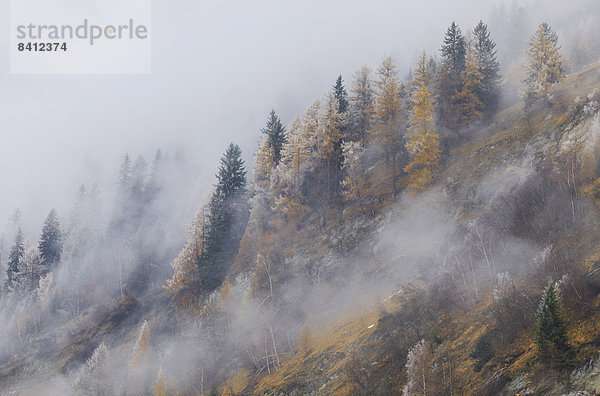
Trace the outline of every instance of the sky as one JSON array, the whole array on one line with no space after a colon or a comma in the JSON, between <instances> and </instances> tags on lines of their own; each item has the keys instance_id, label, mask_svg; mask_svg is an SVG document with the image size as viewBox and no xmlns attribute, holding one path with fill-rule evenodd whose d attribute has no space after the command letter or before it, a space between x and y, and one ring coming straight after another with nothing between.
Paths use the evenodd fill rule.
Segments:
<instances>
[{"instance_id":1,"label":"sky","mask_svg":"<svg viewBox=\"0 0 600 396\"><path fill-rule=\"evenodd\" d=\"M340 73L349 86L352 72L365 63L374 68L387 54L396 58L401 74L405 76L420 51L437 52L446 28L454 19L464 30L489 15L497 1L466 0L394 1L385 0L363 1L216 1L179 0L175 2L152 1L152 73L147 75L10 75L8 60L8 0L0 0L0 196L0 229L17 206L21 209L27 232L37 233L45 215L52 207L63 213L68 212L79 184L96 182L108 192L112 187L120 160L126 151L135 157L140 153L150 160L157 148L170 153L181 147L198 173L198 197L208 194L220 156L229 142L239 143L249 164L270 110L274 107L286 125L316 98L325 93Z\"/></svg>"}]
</instances>

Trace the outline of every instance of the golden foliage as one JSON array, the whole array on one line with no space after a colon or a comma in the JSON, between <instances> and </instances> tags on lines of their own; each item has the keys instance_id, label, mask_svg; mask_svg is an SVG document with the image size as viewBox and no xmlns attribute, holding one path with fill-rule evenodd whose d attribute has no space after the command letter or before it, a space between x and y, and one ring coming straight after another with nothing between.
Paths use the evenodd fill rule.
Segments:
<instances>
[{"instance_id":1,"label":"golden foliage","mask_svg":"<svg viewBox=\"0 0 600 396\"><path fill-rule=\"evenodd\" d=\"M233 396L234 394L230 388L229 387L225 387L223 390L223 393L222 391L221 396Z\"/></svg>"},{"instance_id":2,"label":"golden foliage","mask_svg":"<svg viewBox=\"0 0 600 396\"><path fill-rule=\"evenodd\" d=\"M460 112L460 120L458 127L465 128L481 119L484 106L480 99L478 98L477 93L482 87L483 76L479 69L477 62L470 48L467 51L465 69L462 73L462 77L463 81L461 91L455 96Z\"/></svg>"},{"instance_id":3,"label":"golden foliage","mask_svg":"<svg viewBox=\"0 0 600 396\"><path fill-rule=\"evenodd\" d=\"M261 143L259 149L255 155L255 159L256 165L254 171L254 185L258 187L264 187L268 186L270 182L270 178L273 171L274 163L274 153L271 145L270 145L267 137L265 137Z\"/></svg>"},{"instance_id":4,"label":"golden foliage","mask_svg":"<svg viewBox=\"0 0 600 396\"><path fill-rule=\"evenodd\" d=\"M160 370L158 376L156 385L152 388L153 395L156 396L165 396L166 394L166 385L162 370Z\"/></svg>"},{"instance_id":5,"label":"golden foliage","mask_svg":"<svg viewBox=\"0 0 600 396\"><path fill-rule=\"evenodd\" d=\"M433 173L435 169L439 168L439 160L441 153L439 137L434 131L433 110L433 104L426 86L422 85L415 95L413 109L410 115L409 140L406 147L413 156L412 160L404 169L409 175L409 181L408 188L411 192L416 193L423 191L431 182L433 178Z\"/></svg>"},{"instance_id":6,"label":"golden foliage","mask_svg":"<svg viewBox=\"0 0 600 396\"><path fill-rule=\"evenodd\" d=\"M140 368L146 365L147 361L150 351L150 338L149 327L147 321L144 322L140 330L140 333L136 342L133 353L133 357L130 363L130 368L133 370Z\"/></svg>"}]
</instances>

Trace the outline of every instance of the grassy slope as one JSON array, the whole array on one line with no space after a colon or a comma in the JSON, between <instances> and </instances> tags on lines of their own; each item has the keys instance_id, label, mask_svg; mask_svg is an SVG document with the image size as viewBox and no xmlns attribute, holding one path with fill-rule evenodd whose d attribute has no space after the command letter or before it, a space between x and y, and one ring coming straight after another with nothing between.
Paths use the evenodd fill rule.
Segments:
<instances>
[{"instance_id":1,"label":"grassy slope","mask_svg":"<svg viewBox=\"0 0 600 396\"><path fill-rule=\"evenodd\" d=\"M255 378L245 370L225 384L237 394L296 394L311 393L333 395L350 395L360 391L360 381L372 387L383 382L390 384L384 393L399 393L404 381L401 364L387 348L386 337L396 337L398 322L390 318L402 311L402 303L396 297L383 310L375 304L352 314L347 314L312 329L310 347L306 353L299 352L285 362L279 371ZM551 112L538 110L528 123L523 117L522 103L500 112L487 129L478 132L478 136L452 153L447 167L437 178L439 186L465 191L479 183L490 170L521 155L525 146L531 143L539 152L549 147L536 147L535 142L540 136L564 129L566 109L576 96L584 96L600 85L600 66L594 66L568 77L555 91L555 104ZM477 373L473 370L473 360L467 356L477 338L485 329L491 290L486 290L479 303L469 306L467 310L453 308L445 310L429 324L435 328L439 337L449 342L455 373L463 385L461 391L470 394L483 385L495 373L502 370L509 378L532 369L535 353L532 331L525 331L496 357L489 362L487 370ZM599 332L595 324L600 317L595 315L584 320L571 321L570 336L579 353L578 360L582 361L598 354L600 350L598 342ZM582 245L578 252L579 264L590 269L599 261L600 247L595 244L599 231L593 235L588 235L578 242ZM466 220L478 211L476 203L465 200L452 202ZM350 351L359 351L361 369L371 366L364 378L350 378L357 372L351 370L354 355ZM597 299L594 308L599 306Z\"/></svg>"}]
</instances>

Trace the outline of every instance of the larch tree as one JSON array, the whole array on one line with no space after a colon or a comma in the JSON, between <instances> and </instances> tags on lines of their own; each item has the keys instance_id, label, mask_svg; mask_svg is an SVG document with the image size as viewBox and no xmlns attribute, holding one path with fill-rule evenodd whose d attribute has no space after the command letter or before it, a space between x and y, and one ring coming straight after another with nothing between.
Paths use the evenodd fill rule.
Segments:
<instances>
[{"instance_id":1,"label":"larch tree","mask_svg":"<svg viewBox=\"0 0 600 396\"><path fill-rule=\"evenodd\" d=\"M304 126L301 117L295 117L290 126L287 140L282 151L282 163L279 169L280 182L290 185L295 189L299 190L302 180L302 174L305 167L305 163L310 159L309 155L307 151L306 142L304 138Z\"/></svg>"},{"instance_id":2,"label":"larch tree","mask_svg":"<svg viewBox=\"0 0 600 396\"><path fill-rule=\"evenodd\" d=\"M198 211L188 229L188 240L185 246L173 261L172 265L174 273L172 277L168 279L166 288L173 294L173 298L182 308L191 308L197 299L196 294L199 280L198 265L199 258L203 255L204 244L204 240L206 233L206 207Z\"/></svg>"},{"instance_id":3,"label":"larch tree","mask_svg":"<svg viewBox=\"0 0 600 396\"><path fill-rule=\"evenodd\" d=\"M459 111L455 98L455 93L461 90L462 82L461 75L465 68L466 60L466 41L460 29L456 23L452 22L444 37L441 51L441 66L437 74L437 109L440 124L447 129L452 130L456 128L457 118Z\"/></svg>"},{"instance_id":4,"label":"larch tree","mask_svg":"<svg viewBox=\"0 0 600 396\"><path fill-rule=\"evenodd\" d=\"M361 142L364 148L368 142L368 132L371 128L375 113L374 109L375 97L375 93L372 86L371 71L367 66L363 66L354 73L353 80L352 94L350 98L350 110L352 119L353 139Z\"/></svg>"},{"instance_id":5,"label":"larch tree","mask_svg":"<svg viewBox=\"0 0 600 396\"><path fill-rule=\"evenodd\" d=\"M435 379L433 371L435 369L434 360L434 356L431 350L431 344L422 339L408 351L406 369L408 382L403 391L403 395L425 395L436 394L435 390Z\"/></svg>"},{"instance_id":6,"label":"larch tree","mask_svg":"<svg viewBox=\"0 0 600 396\"><path fill-rule=\"evenodd\" d=\"M372 130L373 142L379 146L384 152L386 165L391 174L392 186L392 191L396 194L398 187L398 181L406 154L404 143L405 118L400 99L400 87L396 76L397 72L392 59L388 57L383 62L378 70L379 78L378 84L380 89L377 95L375 107L376 115L374 124Z\"/></svg>"},{"instance_id":7,"label":"larch tree","mask_svg":"<svg viewBox=\"0 0 600 396\"><path fill-rule=\"evenodd\" d=\"M339 120L340 114L332 114L334 122L328 123L329 107L323 106L321 100L317 99L306 110L297 127L296 132L292 138L295 142L286 148L287 162L293 162L292 167L286 166L286 175L294 174L294 189L287 191L283 198L291 198L297 203L308 205L330 197L324 193L328 185L328 175L325 167L328 156L328 147L326 140L334 141L338 132L335 128L335 120ZM325 131L327 124L330 129L328 137Z\"/></svg>"},{"instance_id":8,"label":"larch tree","mask_svg":"<svg viewBox=\"0 0 600 396\"><path fill-rule=\"evenodd\" d=\"M156 384L152 387L152 392L153 396L166 396L166 384L162 370L163 369L160 369L158 375Z\"/></svg>"},{"instance_id":9,"label":"larch tree","mask_svg":"<svg viewBox=\"0 0 600 396\"><path fill-rule=\"evenodd\" d=\"M222 310L226 311L229 310L231 302L232 302L231 287L230 283L228 279L225 279L222 286L221 290L219 294L219 303L222 309Z\"/></svg>"},{"instance_id":10,"label":"larch tree","mask_svg":"<svg viewBox=\"0 0 600 396\"><path fill-rule=\"evenodd\" d=\"M128 153L126 153L121 164L119 172L119 183L122 189L127 189L131 186L132 180L132 169L131 160Z\"/></svg>"},{"instance_id":11,"label":"larch tree","mask_svg":"<svg viewBox=\"0 0 600 396\"><path fill-rule=\"evenodd\" d=\"M273 189L278 193L271 197L274 202L274 207L284 218L289 223L299 226L302 219L309 209L305 204L303 195L301 189L305 176L308 164L313 160L310 143L317 136L305 134L307 132L301 119L297 117L292 122L289 129L288 139L282 151L282 160L277 170L276 182Z\"/></svg>"},{"instance_id":12,"label":"larch tree","mask_svg":"<svg viewBox=\"0 0 600 396\"><path fill-rule=\"evenodd\" d=\"M567 324L563 314L560 300L559 291L556 283L551 281L546 287L536 313L536 335L535 340L538 350L538 356L541 361L550 365L564 367L569 366L572 362L573 352L569 344L567 333Z\"/></svg>"},{"instance_id":13,"label":"larch tree","mask_svg":"<svg viewBox=\"0 0 600 396\"><path fill-rule=\"evenodd\" d=\"M345 176L342 184L346 198L351 200L355 200L360 202L367 197L367 191L369 187L366 163L366 149L362 146L361 142L344 142L342 149L344 159L343 168Z\"/></svg>"},{"instance_id":14,"label":"larch tree","mask_svg":"<svg viewBox=\"0 0 600 396\"><path fill-rule=\"evenodd\" d=\"M38 246L42 260L42 264L44 267L44 273L47 273L53 270L60 260L63 246L63 240L61 226L57 215L56 210L52 209L49 213L44 222Z\"/></svg>"},{"instance_id":15,"label":"larch tree","mask_svg":"<svg viewBox=\"0 0 600 396\"><path fill-rule=\"evenodd\" d=\"M408 85L409 85L409 92L412 97L419 90L422 85L425 85L431 91L433 88L433 84L435 80L436 67L435 62L432 57L428 57L425 51L423 51L418 59L416 68L412 72L412 78Z\"/></svg>"},{"instance_id":16,"label":"larch tree","mask_svg":"<svg viewBox=\"0 0 600 396\"><path fill-rule=\"evenodd\" d=\"M525 68L527 78L524 80L525 88L523 95L526 105L529 106L539 100L543 100L547 105L550 101L552 87L564 78L564 70L563 61L558 44L558 36L545 21L541 24L529 43L530 47L527 53L528 58L528 62Z\"/></svg>"},{"instance_id":17,"label":"larch tree","mask_svg":"<svg viewBox=\"0 0 600 396\"><path fill-rule=\"evenodd\" d=\"M267 143L270 148L272 152L272 160L275 167L279 164L281 157L281 151L284 144L286 140L286 132L285 128L282 124L274 109L273 109L270 114L265 128L262 129L261 132L266 135Z\"/></svg>"},{"instance_id":18,"label":"larch tree","mask_svg":"<svg viewBox=\"0 0 600 396\"><path fill-rule=\"evenodd\" d=\"M496 43L491 39L489 30L487 25L480 21L473 30L473 36L474 42L472 48L473 55L477 64L478 71L481 75L481 86L478 90L477 94L480 101L482 102L484 110L484 115L488 117L498 110L498 105L500 90L500 83L501 79L500 72L500 64L496 56Z\"/></svg>"},{"instance_id":19,"label":"larch tree","mask_svg":"<svg viewBox=\"0 0 600 396\"><path fill-rule=\"evenodd\" d=\"M479 70L478 65L471 46L469 46L467 52L465 69L461 75L462 84L460 92L456 94L455 99L459 113L457 126L462 129L467 128L480 120L484 110L484 105L477 95L483 89L483 76Z\"/></svg>"},{"instance_id":20,"label":"larch tree","mask_svg":"<svg viewBox=\"0 0 600 396\"><path fill-rule=\"evenodd\" d=\"M264 188L269 187L271 175L275 167L274 154L271 144L269 142L268 138L264 138L261 142L255 156L254 181L254 186L260 188Z\"/></svg>"},{"instance_id":21,"label":"larch tree","mask_svg":"<svg viewBox=\"0 0 600 396\"><path fill-rule=\"evenodd\" d=\"M24 247L23 235L20 227L19 227L16 234L15 239L15 243L11 248L9 253L7 273L6 288L7 291L13 291L17 286L17 273L19 272L20 262L25 252Z\"/></svg>"},{"instance_id":22,"label":"larch tree","mask_svg":"<svg viewBox=\"0 0 600 396\"><path fill-rule=\"evenodd\" d=\"M87 360L81 369L79 376L75 384L77 391L76 393L82 393L88 395L106 395L110 394L110 378L107 365L108 365L108 351L105 344L101 343Z\"/></svg>"},{"instance_id":23,"label":"larch tree","mask_svg":"<svg viewBox=\"0 0 600 396\"><path fill-rule=\"evenodd\" d=\"M342 116L339 111L339 102L335 94L329 96L327 112L323 124L323 138L324 150L322 150L325 169L326 173L324 191L329 196L334 196L339 189L341 169L343 160L342 151L342 133L343 123Z\"/></svg>"},{"instance_id":24,"label":"larch tree","mask_svg":"<svg viewBox=\"0 0 600 396\"><path fill-rule=\"evenodd\" d=\"M39 251L36 246L32 246L26 241L23 255L19 261L18 266L18 270L16 278L17 289L25 296L31 295L38 287L40 278L43 272L42 259Z\"/></svg>"},{"instance_id":25,"label":"larch tree","mask_svg":"<svg viewBox=\"0 0 600 396\"><path fill-rule=\"evenodd\" d=\"M54 278L53 273L49 273L40 277L38 287L36 292L42 308L44 311L48 311L52 300L52 296L54 287Z\"/></svg>"},{"instance_id":26,"label":"larch tree","mask_svg":"<svg viewBox=\"0 0 600 396\"><path fill-rule=\"evenodd\" d=\"M147 363L150 352L150 336L149 327L147 321L144 321L140 330L140 332L133 350L133 355L132 359L130 363L130 369L133 371L143 368Z\"/></svg>"},{"instance_id":27,"label":"larch tree","mask_svg":"<svg viewBox=\"0 0 600 396\"><path fill-rule=\"evenodd\" d=\"M431 183L435 169L439 168L439 161L441 152L439 140L439 136L435 131L433 103L426 86L423 84L413 99L413 108L410 114L409 139L407 145L408 150L412 155L412 161L404 168L409 176L409 182L408 189L414 193L421 192Z\"/></svg>"}]
</instances>

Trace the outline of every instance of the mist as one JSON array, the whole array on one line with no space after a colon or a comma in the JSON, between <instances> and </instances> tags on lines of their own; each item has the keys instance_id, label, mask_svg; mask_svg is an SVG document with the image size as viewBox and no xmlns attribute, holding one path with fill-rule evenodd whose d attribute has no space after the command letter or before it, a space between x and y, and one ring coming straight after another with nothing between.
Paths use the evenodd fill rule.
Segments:
<instances>
[{"instance_id":1,"label":"mist","mask_svg":"<svg viewBox=\"0 0 600 396\"><path fill-rule=\"evenodd\" d=\"M365 63L374 66L386 55L394 56L403 75L407 75L421 50L436 55L445 29L453 19L466 30L482 19L488 18L495 6L492 2L465 1L451 2L444 1L411 3L382 1L370 2L368 6L358 1L340 3L312 1L286 5L273 1L248 4L241 1L229 3L186 1L168 5L157 2L153 3L152 46L152 74L136 76L10 75L6 50L1 56L0 130L2 141L0 148L0 178L2 185L0 217L2 225L17 207L21 209L27 234L36 235L42 219L52 207L66 214L80 185L97 182L102 191L113 192L112 178L124 153L151 157L157 148L171 152L184 147L198 180L198 196L202 197L213 182L214 164L230 140L239 143L249 166L269 111L275 107L285 124L331 86L339 73L348 81L353 71ZM2 13L0 45L7 47L8 13ZM545 5L535 9L551 15L559 14L560 7L551 7ZM535 15L530 31L547 15ZM492 35L502 37L493 25Z\"/></svg>"},{"instance_id":2,"label":"mist","mask_svg":"<svg viewBox=\"0 0 600 396\"><path fill-rule=\"evenodd\" d=\"M189 317L168 301L164 287L173 274L171 265L186 246L187 232L214 192L219 159L231 141L241 146L250 185L262 129L272 108L288 128L294 117L303 114L311 102L327 93L340 73L350 88L352 73L364 64L375 70L386 55L394 58L400 80L408 79L422 50L437 60L443 34L453 20L467 33L481 20L488 23L502 64L502 109L518 102L527 42L541 21L549 21L559 34L563 54L573 54L583 35L595 33L598 12L594 0L570 1L568 13L562 1L483 2L475 0L406 2L308 1L286 4L276 1L230 2L182 0L176 3L152 2L152 73L148 75L9 75L7 50L0 52L0 260L4 284L8 251L14 240L16 227L9 219L17 208L28 247L35 247L47 213L57 209L66 237L61 267L53 273L50 310L41 303L8 297L0 308L0 356L17 363L20 353L40 353L40 363L22 383L11 383L11 390L29 389L43 381L47 394L63 394L72 390L97 346L104 343L108 351L110 392L130 393L155 382L159 370L179 387L208 386L232 376L237 368L252 365L258 376L286 354L291 355L304 325L317 326L333 318L384 302L413 281L436 282L454 272L463 276L452 284L466 290L463 300L477 301L480 291L496 282L498 275L527 273L550 248L542 236L499 222L517 216L516 194L526 194L539 175L532 154L538 147L523 147L515 156L472 181L449 181L446 189L436 187L416 197L401 192L387 210L314 241L326 253L318 260L311 260L311 249L292 250L276 271L263 262L259 253L249 261L237 257L230 298L226 300L218 288L202 296L202 309ZM152 350L148 363L132 384L127 376L134 344L145 319L150 329ZM50 347L73 342L79 348L61 373L51 376ZM148 192L136 197L125 195L121 183L125 154ZM476 202L478 213L465 220L460 209L449 203L452 199ZM251 211L265 192L252 185L248 227L257 227ZM0 15L0 47L8 48L8 12ZM22 336L24 311L32 315L36 336L31 339ZM595 59L589 54L571 61L568 70L578 70ZM327 227L326 214L317 213L306 223ZM362 241L350 252L341 253L348 239ZM100 332L98 325L108 318L116 325ZM473 138L490 132L483 127L469 131ZM60 328L55 333L38 336L38 329ZM258 282L270 283L270 293L261 292ZM573 17L584 21L578 29L572 29ZM559 192L548 194L550 200L565 199ZM492 238L499 250L486 251ZM593 55L600 41L589 44ZM294 309L277 310L277 303Z\"/></svg>"}]
</instances>

